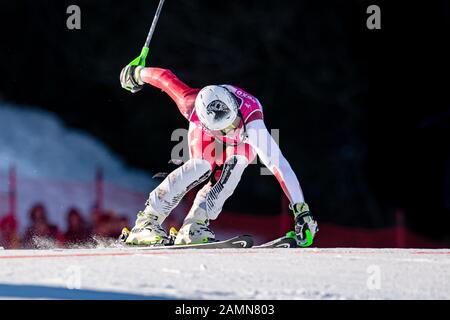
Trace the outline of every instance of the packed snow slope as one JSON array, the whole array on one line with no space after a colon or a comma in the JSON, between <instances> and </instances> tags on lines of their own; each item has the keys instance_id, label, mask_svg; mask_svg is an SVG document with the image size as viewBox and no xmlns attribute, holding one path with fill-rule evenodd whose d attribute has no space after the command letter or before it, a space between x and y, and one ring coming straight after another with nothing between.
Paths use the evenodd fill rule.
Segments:
<instances>
[{"instance_id":1,"label":"packed snow slope","mask_svg":"<svg viewBox=\"0 0 450 320\"><path fill-rule=\"evenodd\" d=\"M218 250L166 250L162 251L127 248L106 248L100 249L47 250L43 251L30 250L0 251L0 297L11 299L175 299L450 299L450 250L408 249L240 249Z\"/></svg>"}]
</instances>

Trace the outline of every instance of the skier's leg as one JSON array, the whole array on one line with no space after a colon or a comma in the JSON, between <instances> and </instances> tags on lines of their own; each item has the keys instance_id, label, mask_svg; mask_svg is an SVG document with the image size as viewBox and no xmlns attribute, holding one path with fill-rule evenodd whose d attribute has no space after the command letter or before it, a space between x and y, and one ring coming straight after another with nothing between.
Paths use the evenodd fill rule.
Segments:
<instances>
[{"instance_id":1,"label":"skier's leg","mask_svg":"<svg viewBox=\"0 0 450 320\"><path fill-rule=\"evenodd\" d=\"M206 180L211 175L211 164L207 161L200 159L189 159L186 163L169 174L163 182L155 189L151 192L144 211L139 212L135 225L127 239L127 243L134 244L152 244L164 242L168 240L166 232L162 229L161 224L189 190Z\"/></svg>"},{"instance_id":2,"label":"skier's leg","mask_svg":"<svg viewBox=\"0 0 450 320\"><path fill-rule=\"evenodd\" d=\"M203 187L197 194L193 206L185 219L183 225L178 234L175 241L176 244L188 244L212 241L215 237L214 233L209 228L209 221L217 219L225 202L233 193L238 184L245 169L248 165L248 160L245 156L239 155L234 155L225 160L221 175L217 182L213 184L210 182Z\"/></svg>"}]
</instances>

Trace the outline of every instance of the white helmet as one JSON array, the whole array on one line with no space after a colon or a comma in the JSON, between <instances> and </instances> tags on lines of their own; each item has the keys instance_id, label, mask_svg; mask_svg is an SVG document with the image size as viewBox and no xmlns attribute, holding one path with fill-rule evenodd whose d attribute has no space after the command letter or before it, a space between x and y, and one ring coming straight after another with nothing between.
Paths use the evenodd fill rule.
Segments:
<instances>
[{"instance_id":1,"label":"white helmet","mask_svg":"<svg viewBox=\"0 0 450 320\"><path fill-rule=\"evenodd\" d=\"M239 113L239 106L234 96L224 87L215 85L211 85L203 88L198 94L195 101L195 108L197 115L203 126L212 131L217 131L224 130L229 127L232 126L238 117Z\"/></svg>"}]
</instances>

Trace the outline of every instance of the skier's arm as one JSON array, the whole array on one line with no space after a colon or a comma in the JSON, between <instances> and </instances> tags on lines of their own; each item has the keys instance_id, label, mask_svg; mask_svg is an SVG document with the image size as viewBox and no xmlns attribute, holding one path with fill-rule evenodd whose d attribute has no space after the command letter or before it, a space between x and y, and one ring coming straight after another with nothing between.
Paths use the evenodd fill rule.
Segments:
<instances>
[{"instance_id":1,"label":"skier's arm","mask_svg":"<svg viewBox=\"0 0 450 320\"><path fill-rule=\"evenodd\" d=\"M183 116L188 119L192 113L195 103L195 99L199 90L191 88L174 75L170 70L159 68L145 68L140 71L140 77L142 81L162 90L170 96L174 100Z\"/></svg>"},{"instance_id":2,"label":"skier's arm","mask_svg":"<svg viewBox=\"0 0 450 320\"><path fill-rule=\"evenodd\" d=\"M300 203L304 202L304 196L296 175L288 162L282 154L279 147L267 129L262 119L249 122L247 126L248 142L254 149L263 163L275 176L279 182L284 192L292 204Z\"/></svg>"},{"instance_id":3,"label":"skier's arm","mask_svg":"<svg viewBox=\"0 0 450 320\"><path fill-rule=\"evenodd\" d=\"M262 120L256 120L251 122L247 126L248 142L254 149L257 153L260 159L275 176L278 180L287 197L290 199L290 209L293 211L295 219L295 231L297 238L297 242L299 246L306 247L312 245L314 237L318 230L317 222L313 218L309 210L309 206L305 203L303 194L298 179L287 161L282 154L279 147L270 134Z\"/></svg>"}]
</instances>

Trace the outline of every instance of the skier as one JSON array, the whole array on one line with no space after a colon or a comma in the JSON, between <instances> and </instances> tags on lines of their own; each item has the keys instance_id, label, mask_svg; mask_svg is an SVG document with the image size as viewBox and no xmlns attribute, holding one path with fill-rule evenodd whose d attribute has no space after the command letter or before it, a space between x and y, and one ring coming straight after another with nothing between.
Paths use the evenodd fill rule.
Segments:
<instances>
[{"instance_id":1,"label":"skier","mask_svg":"<svg viewBox=\"0 0 450 320\"><path fill-rule=\"evenodd\" d=\"M189 160L168 175L162 183L150 193L145 209L138 213L136 223L126 240L127 244L151 245L168 243L169 238L161 224L189 190L211 178L200 190L175 239L175 244L194 244L214 241L215 235L209 226L209 221L217 219L225 202L234 192L246 167L258 156L268 169L275 175L290 203L289 207L294 215L295 231L298 244L304 247L311 245L318 228L306 202L297 177L265 126L263 119L263 109L258 99L241 89L231 85L210 85L200 89L191 88L175 76L170 70L159 68L146 68L139 66L128 65L121 71L120 78L122 87L134 93L140 90L147 83L162 90L172 98L185 118L189 121L188 141L189 145ZM222 154L215 149L216 140L224 146Z\"/></svg>"}]
</instances>

